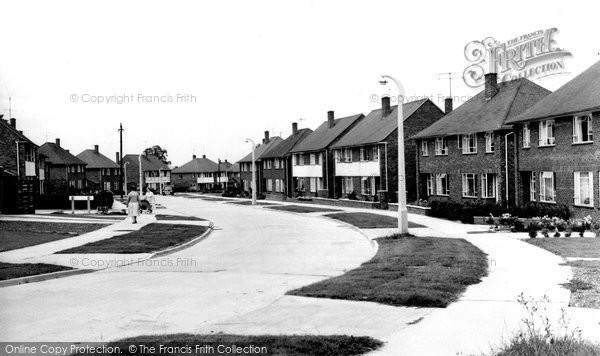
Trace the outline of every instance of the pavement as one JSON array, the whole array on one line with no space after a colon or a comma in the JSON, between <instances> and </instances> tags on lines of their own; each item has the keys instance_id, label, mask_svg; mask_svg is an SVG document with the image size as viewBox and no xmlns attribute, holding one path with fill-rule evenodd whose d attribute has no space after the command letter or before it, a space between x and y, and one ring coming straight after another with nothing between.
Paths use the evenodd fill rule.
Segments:
<instances>
[{"instance_id":1,"label":"pavement","mask_svg":"<svg viewBox=\"0 0 600 356\"><path fill-rule=\"evenodd\" d=\"M0 340L104 341L145 334L186 332L191 333L226 332L244 334L346 334L375 337L386 343L375 355L446 355L487 353L511 337L519 327L525 312L516 299L521 293L540 302L552 320L558 320L561 308L565 309L573 327L578 326L586 339L600 341L600 311L568 307L570 292L559 285L570 280L571 271L562 258L522 241L519 234L487 232L487 226L468 225L409 213L410 221L426 226L409 230L415 235L466 239L488 255L489 273L479 284L470 286L458 301L445 308L419 308L395 307L372 303L286 296L287 291L343 273L370 259L376 252L377 246L373 239L392 233L393 229L358 229L341 222L322 217L326 212L304 214L284 212L265 208L178 197L156 197L167 208L160 213L198 216L213 221L215 229L208 238L196 245L168 256L118 268L109 268L95 273L0 289ZM395 216L395 212L335 207L347 211L359 211Z\"/></svg>"}]
</instances>

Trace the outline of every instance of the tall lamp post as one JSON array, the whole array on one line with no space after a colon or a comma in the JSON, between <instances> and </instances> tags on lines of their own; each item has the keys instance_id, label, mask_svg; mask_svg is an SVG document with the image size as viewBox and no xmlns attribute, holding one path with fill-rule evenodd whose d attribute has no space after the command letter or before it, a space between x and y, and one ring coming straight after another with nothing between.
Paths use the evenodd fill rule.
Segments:
<instances>
[{"instance_id":1,"label":"tall lamp post","mask_svg":"<svg viewBox=\"0 0 600 356\"><path fill-rule=\"evenodd\" d=\"M124 191L125 195L129 194L127 192L127 166L130 162L128 161L123 164L124 174L123 173L124 181Z\"/></svg>"},{"instance_id":2,"label":"tall lamp post","mask_svg":"<svg viewBox=\"0 0 600 356\"><path fill-rule=\"evenodd\" d=\"M253 140L247 137L246 142L247 143L251 143L252 145L252 180L251 184L252 196L252 205L256 205L256 177L255 156L255 144Z\"/></svg>"},{"instance_id":3,"label":"tall lamp post","mask_svg":"<svg viewBox=\"0 0 600 356\"><path fill-rule=\"evenodd\" d=\"M142 160L142 154L140 154L139 157L139 192L140 198L143 194L143 179Z\"/></svg>"},{"instance_id":4,"label":"tall lamp post","mask_svg":"<svg viewBox=\"0 0 600 356\"><path fill-rule=\"evenodd\" d=\"M159 194L162 195L162 180L163 182L162 173L162 168L159 168Z\"/></svg>"},{"instance_id":5,"label":"tall lamp post","mask_svg":"<svg viewBox=\"0 0 600 356\"><path fill-rule=\"evenodd\" d=\"M383 85L387 84L387 80L394 82L398 89L398 100L397 111L398 115L397 120L398 129L397 133L398 137L398 227L399 233L404 234L408 233L408 220L406 202L406 192L405 169L404 142L403 113L403 103L405 96L404 88L401 82L395 78L387 75L382 75L382 79L379 83Z\"/></svg>"}]
</instances>

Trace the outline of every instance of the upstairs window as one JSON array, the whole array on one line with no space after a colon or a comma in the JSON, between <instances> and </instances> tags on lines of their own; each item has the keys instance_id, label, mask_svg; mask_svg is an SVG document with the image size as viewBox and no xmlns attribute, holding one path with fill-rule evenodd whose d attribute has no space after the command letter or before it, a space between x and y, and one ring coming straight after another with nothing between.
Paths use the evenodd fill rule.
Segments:
<instances>
[{"instance_id":1,"label":"upstairs window","mask_svg":"<svg viewBox=\"0 0 600 356\"><path fill-rule=\"evenodd\" d=\"M347 148L343 150L343 161L349 163L353 162L352 161L352 150L349 148Z\"/></svg>"},{"instance_id":2,"label":"upstairs window","mask_svg":"<svg viewBox=\"0 0 600 356\"><path fill-rule=\"evenodd\" d=\"M379 147L376 146L372 148L372 160L374 161L378 161L379 159Z\"/></svg>"},{"instance_id":3,"label":"upstairs window","mask_svg":"<svg viewBox=\"0 0 600 356\"><path fill-rule=\"evenodd\" d=\"M361 148L360 151L360 160L363 161L371 161L373 158L373 149L371 148Z\"/></svg>"},{"instance_id":4,"label":"upstairs window","mask_svg":"<svg viewBox=\"0 0 600 356\"><path fill-rule=\"evenodd\" d=\"M530 137L531 133L530 131L529 124L524 124L522 130L522 142L523 148L529 148L530 146Z\"/></svg>"},{"instance_id":5,"label":"upstairs window","mask_svg":"<svg viewBox=\"0 0 600 356\"><path fill-rule=\"evenodd\" d=\"M309 157L310 157L310 165L316 165L316 155L315 153L311 153Z\"/></svg>"},{"instance_id":6,"label":"upstairs window","mask_svg":"<svg viewBox=\"0 0 600 356\"><path fill-rule=\"evenodd\" d=\"M591 115L586 115L584 116L575 116L573 120L573 143L577 144L580 143L589 143L593 142L593 138L592 121Z\"/></svg>"},{"instance_id":7,"label":"upstairs window","mask_svg":"<svg viewBox=\"0 0 600 356\"><path fill-rule=\"evenodd\" d=\"M539 146L552 146L555 144L554 129L554 120L544 120L539 123Z\"/></svg>"},{"instance_id":8,"label":"upstairs window","mask_svg":"<svg viewBox=\"0 0 600 356\"><path fill-rule=\"evenodd\" d=\"M486 141L486 153L493 153L495 149L494 134L492 133L486 133L485 137Z\"/></svg>"},{"instance_id":9,"label":"upstairs window","mask_svg":"<svg viewBox=\"0 0 600 356\"><path fill-rule=\"evenodd\" d=\"M279 169L280 167L280 161L277 157L274 161L274 167L275 169Z\"/></svg>"},{"instance_id":10,"label":"upstairs window","mask_svg":"<svg viewBox=\"0 0 600 356\"><path fill-rule=\"evenodd\" d=\"M437 137L435 141L435 155L447 155L448 153L448 148L447 141L445 137Z\"/></svg>"},{"instance_id":11,"label":"upstairs window","mask_svg":"<svg viewBox=\"0 0 600 356\"><path fill-rule=\"evenodd\" d=\"M429 156L428 149L428 142L427 140L423 140L422 142L421 140L421 152L422 156Z\"/></svg>"},{"instance_id":12,"label":"upstairs window","mask_svg":"<svg viewBox=\"0 0 600 356\"><path fill-rule=\"evenodd\" d=\"M462 150L463 154L476 154L477 152L477 135L475 134L468 134L462 136Z\"/></svg>"},{"instance_id":13,"label":"upstairs window","mask_svg":"<svg viewBox=\"0 0 600 356\"><path fill-rule=\"evenodd\" d=\"M457 135L457 148L460 150L464 149L463 148L463 135Z\"/></svg>"},{"instance_id":14,"label":"upstairs window","mask_svg":"<svg viewBox=\"0 0 600 356\"><path fill-rule=\"evenodd\" d=\"M298 154L298 165L302 165L300 166L304 165L304 154Z\"/></svg>"}]
</instances>

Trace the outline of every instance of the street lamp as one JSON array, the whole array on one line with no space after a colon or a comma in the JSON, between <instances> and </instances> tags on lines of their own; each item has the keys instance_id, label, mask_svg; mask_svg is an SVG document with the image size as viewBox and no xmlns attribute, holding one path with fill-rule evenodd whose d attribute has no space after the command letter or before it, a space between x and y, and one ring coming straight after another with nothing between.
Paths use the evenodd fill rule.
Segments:
<instances>
[{"instance_id":1,"label":"street lamp","mask_svg":"<svg viewBox=\"0 0 600 356\"><path fill-rule=\"evenodd\" d=\"M255 144L253 140L247 137L246 142L247 143L251 143L252 145L252 180L251 184L252 196L252 205L256 205L256 177L255 156Z\"/></svg>"},{"instance_id":2,"label":"street lamp","mask_svg":"<svg viewBox=\"0 0 600 356\"><path fill-rule=\"evenodd\" d=\"M383 85L387 84L387 79L395 83L398 89L398 98L397 113L398 129L397 133L398 137L398 225L399 233L404 234L408 233L408 220L406 202L405 162L404 151L403 108L403 103L405 95L404 87L399 80L387 75L382 75L382 79L379 83Z\"/></svg>"},{"instance_id":3,"label":"street lamp","mask_svg":"<svg viewBox=\"0 0 600 356\"><path fill-rule=\"evenodd\" d=\"M162 184L163 180L162 175L162 168L159 168L159 194L162 195Z\"/></svg>"},{"instance_id":4,"label":"street lamp","mask_svg":"<svg viewBox=\"0 0 600 356\"><path fill-rule=\"evenodd\" d=\"M123 164L124 174L123 173L124 179L124 192L126 196L127 194L127 166L130 162L128 161Z\"/></svg>"},{"instance_id":5,"label":"street lamp","mask_svg":"<svg viewBox=\"0 0 600 356\"><path fill-rule=\"evenodd\" d=\"M143 190L142 192L143 186L143 179L142 160L142 154L140 154L138 158L139 158L139 192L140 198L143 194Z\"/></svg>"}]
</instances>

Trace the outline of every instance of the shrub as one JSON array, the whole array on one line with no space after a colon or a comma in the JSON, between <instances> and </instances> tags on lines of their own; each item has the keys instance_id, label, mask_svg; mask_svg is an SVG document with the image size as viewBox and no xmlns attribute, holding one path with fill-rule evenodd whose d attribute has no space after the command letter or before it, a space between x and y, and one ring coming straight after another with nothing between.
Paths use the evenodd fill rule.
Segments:
<instances>
[{"instance_id":1,"label":"shrub","mask_svg":"<svg viewBox=\"0 0 600 356\"><path fill-rule=\"evenodd\" d=\"M558 232L555 232L554 237L557 238L561 237L561 236L560 232L556 231Z\"/></svg>"},{"instance_id":2,"label":"shrub","mask_svg":"<svg viewBox=\"0 0 600 356\"><path fill-rule=\"evenodd\" d=\"M536 238L537 236L537 231L535 230L529 230L528 233L529 237L532 238Z\"/></svg>"},{"instance_id":3,"label":"shrub","mask_svg":"<svg viewBox=\"0 0 600 356\"><path fill-rule=\"evenodd\" d=\"M511 208L509 212L513 215L518 216L522 218L532 218L538 216L553 216L566 220L570 218L571 212L568 206L563 204L555 205L550 205L537 202L530 202L524 205Z\"/></svg>"}]
</instances>

